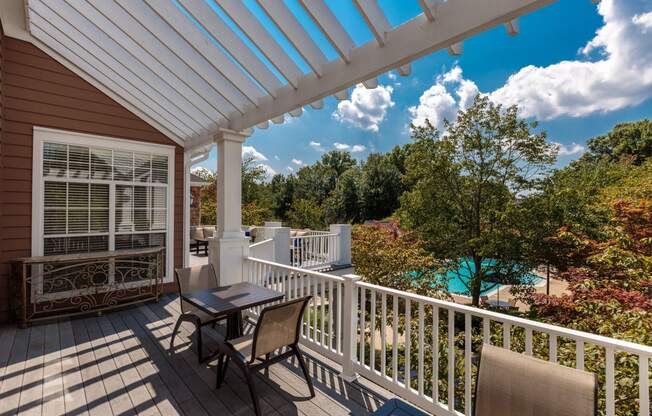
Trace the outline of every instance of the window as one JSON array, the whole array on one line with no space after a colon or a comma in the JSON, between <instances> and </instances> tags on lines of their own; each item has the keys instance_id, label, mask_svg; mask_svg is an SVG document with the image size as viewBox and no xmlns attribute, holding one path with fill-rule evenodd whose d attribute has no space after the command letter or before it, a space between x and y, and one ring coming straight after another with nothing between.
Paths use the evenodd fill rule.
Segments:
<instances>
[{"instance_id":1,"label":"window","mask_svg":"<svg viewBox=\"0 0 652 416\"><path fill-rule=\"evenodd\" d=\"M167 247L166 259L171 259L172 209L172 170L174 155L172 147L145 144L117 139L110 139L45 129L35 129L35 142L34 213L38 223L35 227L34 255L52 255L152 247ZM172 265L168 263L167 276L171 276Z\"/></svg>"}]
</instances>

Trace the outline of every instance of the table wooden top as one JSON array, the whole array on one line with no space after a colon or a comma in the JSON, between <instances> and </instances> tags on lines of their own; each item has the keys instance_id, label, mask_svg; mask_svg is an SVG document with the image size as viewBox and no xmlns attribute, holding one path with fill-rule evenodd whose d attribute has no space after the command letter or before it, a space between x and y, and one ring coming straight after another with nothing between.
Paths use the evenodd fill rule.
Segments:
<instances>
[{"instance_id":1,"label":"table wooden top","mask_svg":"<svg viewBox=\"0 0 652 416\"><path fill-rule=\"evenodd\" d=\"M182 294L182 298L206 313L216 317L236 312L253 307L284 299L284 294L247 282L243 282L232 285L194 291Z\"/></svg>"}]
</instances>

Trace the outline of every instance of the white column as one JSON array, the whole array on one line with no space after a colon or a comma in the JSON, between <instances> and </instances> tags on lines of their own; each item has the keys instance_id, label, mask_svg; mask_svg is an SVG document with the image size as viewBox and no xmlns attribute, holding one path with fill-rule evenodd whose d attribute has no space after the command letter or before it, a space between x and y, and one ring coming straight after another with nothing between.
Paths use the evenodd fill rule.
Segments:
<instances>
[{"instance_id":1,"label":"white column","mask_svg":"<svg viewBox=\"0 0 652 416\"><path fill-rule=\"evenodd\" d=\"M274 247L275 259L274 261L281 264L290 265L290 246L291 242L290 233L290 227L279 227L281 226L272 228L273 232Z\"/></svg>"},{"instance_id":2,"label":"white column","mask_svg":"<svg viewBox=\"0 0 652 416\"><path fill-rule=\"evenodd\" d=\"M338 248L337 259L335 264L340 265L351 265L351 230L352 228L350 224L330 224L330 233L338 235Z\"/></svg>"},{"instance_id":3,"label":"white column","mask_svg":"<svg viewBox=\"0 0 652 416\"><path fill-rule=\"evenodd\" d=\"M222 131L216 136L217 154L217 236L209 242L209 260L214 266L218 274L220 285L234 284L244 280L244 259L249 255L249 239L245 237L241 227L241 160L242 144L247 136L239 133Z\"/></svg>"},{"instance_id":4,"label":"white column","mask_svg":"<svg viewBox=\"0 0 652 416\"><path fill-rule=\"evenodd\" d=\"M183 212L183 254L183 267L190 267L190 236L189 238L190 230L190 182L191 158L189 152L184 152L184 188L183 192L184 197L183 199L184 203Z\"/></svg>"}]
</instances>

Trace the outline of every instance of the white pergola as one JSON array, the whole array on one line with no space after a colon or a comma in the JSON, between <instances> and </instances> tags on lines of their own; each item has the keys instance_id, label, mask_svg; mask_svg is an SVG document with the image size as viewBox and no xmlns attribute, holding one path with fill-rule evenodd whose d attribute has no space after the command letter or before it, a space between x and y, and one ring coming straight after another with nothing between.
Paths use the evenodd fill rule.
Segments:
<instances>
[{"instance_id":1,"label":"white pergola","mask_svg":"<svg viewBox=\"0 0 652 416\"><path fill-rule=\"evenodd\" d=\"M365 44L356 45L344 26L323 0L298 0L301 6L337 53L337 59L329 60L283 0L256 0L257 4L298 53L309 68L307 74L248 7L238 0L3 0L0 4L0 14L6 35L30 41L139 116L186 149L186 177L192 164L204 156L215 142L218 146L218 209L220 246L216 251L221 267L241 254L244 245L240 225L240 170L241 144L254 128L267 128L268 122L282 123L286 114L300 116L305 106L321 109L325 97L332 95L341 100L347 98L347 89L359 83L371 89L378 85L376 77L391 70L408 76L411 61L438 50L446 49L453 55L461 54L463 40L498 25L505 25L508 34L518 33L517 17L552 3L556 0L403 0L418 2L423 13L394 28L376 0L352 0L374 38Z\"/></svg>"}]
</instances>

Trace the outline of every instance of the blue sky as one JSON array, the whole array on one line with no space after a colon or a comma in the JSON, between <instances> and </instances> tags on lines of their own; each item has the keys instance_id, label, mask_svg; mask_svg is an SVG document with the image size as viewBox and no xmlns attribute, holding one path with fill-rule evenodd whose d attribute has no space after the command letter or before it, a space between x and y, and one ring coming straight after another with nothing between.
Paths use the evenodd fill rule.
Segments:
<instances>
[{"instance_id":1,"label":"blue sky","mask_svg":"<svg viewBox=\"0 0 652 416\"><path fill-rule=\"evenodd\" d=\"M410 141L409 122L421 123L426 117L439 126L443 118L453 118L458 109L468 105L469 98L478 92L488 94L494 101L506 104L518 103L524 117L540 120L540 128L548 132L549 140L561 144L558 165L562 166L581 155L587 139L606 132L616 123L652 116L652 0L604 0L598 7L589 1L561 0L557 3L520 18L520 34L512 37L501 27L465 40L463 54L454 58L442 50L412 63L412 74L406 77L391 73L379 77L379 89L368 90L361 86L353 88L350 100L340 102L330 96L321 110L304 109L302 117L288 119L284 125L272 125L266 130L255 129L244 148L272 172L286 174L318 159L323 152L338 147L351 152L356 158L365 158L372 151L384 152ZM371 40L372 36L354 7L347 2L332 0L326 2L342 22L357 46ZM393 25L401 24L420 13L417 1L380 0L380 4ZM296 1L290 0L289 6L330 60L337 55ZM274 36L294 58L301 59L277 31ZM200 165L214 170L216 158L214 149L210 158ZM247 5L259 18L266 19L263 12L250 0ZM308 71L306 63L300 62L301 69Z\"/></svg>"}]
</instances>

